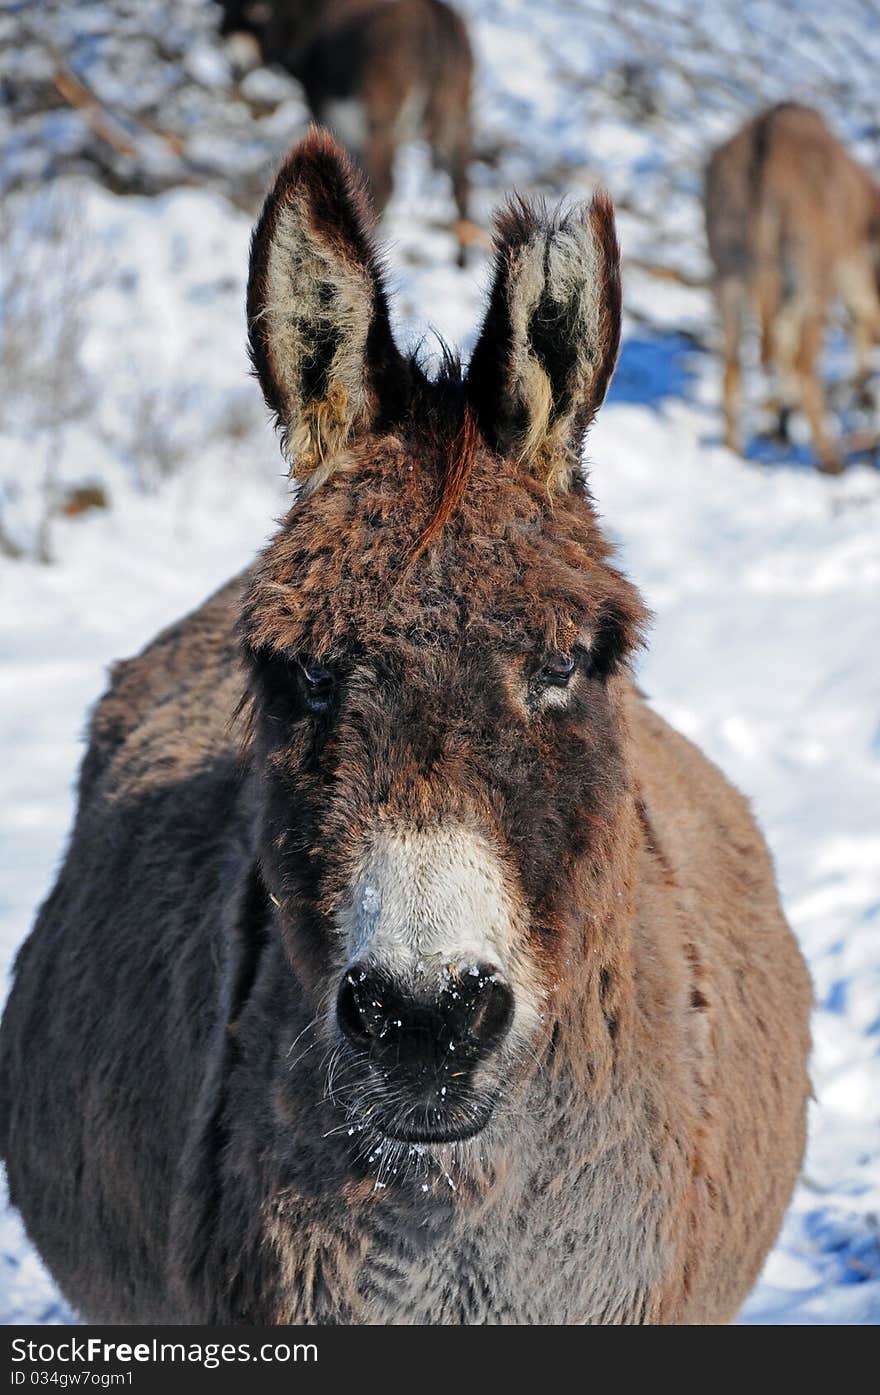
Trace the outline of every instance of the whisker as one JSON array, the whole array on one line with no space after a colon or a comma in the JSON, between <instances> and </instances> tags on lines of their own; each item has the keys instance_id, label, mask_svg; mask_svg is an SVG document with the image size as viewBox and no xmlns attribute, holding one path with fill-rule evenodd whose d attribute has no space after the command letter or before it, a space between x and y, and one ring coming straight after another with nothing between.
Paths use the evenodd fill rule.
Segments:
<instances>
[{"instance_id":1,"label":"whisker","mask_svg":"<svg viewBox=\"0 0 880 1395\"><path fill-rule=\"evenodd\" d=\"M308 1031L316 1026L320 1020L323 1014L319 1012L300 1032L293 1041L288 1049L287 1055L290 1056L298 1043L301 1039Z\"/></svg>"}]
</instances>

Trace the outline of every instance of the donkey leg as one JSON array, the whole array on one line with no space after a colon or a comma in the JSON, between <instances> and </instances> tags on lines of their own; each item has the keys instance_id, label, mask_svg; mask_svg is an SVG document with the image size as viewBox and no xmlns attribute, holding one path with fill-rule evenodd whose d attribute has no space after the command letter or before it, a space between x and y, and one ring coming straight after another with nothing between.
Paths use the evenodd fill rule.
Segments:
<instances>
[{"instance_id":1,"label":"donkey leg","mask_svg":"<svg viewBox=\"0 0 880 1395\"><path fill-rule=\"evenodd\" d=\"M462 268L465 264L468 244L473 241L474 229L469 216L470 188L469 167L472 151L472 134L470 116L470 91L468 87L461 94L462 105L447 120L447 128L443 144L448 152L446 163L450 176L454 201L458 217L456 228L458 251L457 264Z\"/></svg>"},{"instance_id":2,"label":"donkey leg","mask_svg":"<svg viewBox=\"0 0 880 1395\"><path fill-rule=\"evenodd\" d=\"M472 137L469 109L470 94L468 88L460 94L460 102L455 102L455 93L434 94L426 113L426 129L434 166L449 175L457 214L455 231L458 244L457 265L462 268L465 264L467 247L474 239L475 230L469 219L469 203L470 193L469 164L472 148Z\"/></svg>"},{"instance_id":3,"label":"donkey leg","mask_svg":"<svg viewBox=\"0 0 880 1395\"><path fill-rule=\"evenodd\" d=\"M762 368L770 383L769 394L765 401L766 408L775 418L775 425L770 435L781 444L789 442L789 423L793 404L784 381L785 346L779 342L784 335L784 305L782 280L777 263L765 260L758 269L755 280L755 299L760 329L760 359Z\"/></svg>"},{"instance_id":4,"label":"donkey leg","mask_svg":"<svg viewBox=\"0 0 880 1395\"><path fill-rule=\"evenodd\" d=\"M774 328L782 302L782 285L778 267L775 263L763 261L758 269L755 281L755 296L760 326L760 354L762 367L766 373L772 372L776 362L776 350Z\"/></svg>"},{"instance_id":5,"label":"donkey leg","mask_svg":"<svg viewBox=\"0 0 880 1395\"><path fill-rule=\"evenodd\" d=\"M826 408L824 391L817 371L817 361L824 338L824 316L812 312L803 320L796 363L800 384L801 400L810 428L820 469L826 473L835 474L842 472L843 464L826 430Z\"/></svg>"},{"instance_id":6,"label":"donkey leg","mask_svg":"<svg viewBox=\"0 0 880 1395\"><path fill-rule=\"evenodd\" d=\"M743 325L743 310L744 288L738 281L728 280L721 283L718 295L722 332L724 369L723 374L723 400L725 420L725 443L732 451L741 452L740 420L741 414L741 387L740 344Z\"/></svg>"},{"instance_id":7,"label":"donkey leg","mask_svg":"<svg viewBox=\"0 0 880 1395\"><path fill-rule=\"evenodd\" d=\"M466 265L467 250L473 240L473 228L469 216L470 183L468 168L470 146L469 141L456 150L451 163L450 174L454 201L457 213L456 236L458 244L457 264L461 269Z\"/></svg>"},{"instance_id":8,"label":"donkey leg","mask_svg":"<svg viewBox=\"0 0 880 1395\"><path fill-rule=\"evenodd\" d=\"M458 243L457 265L463 268L466 263L467 249L472 240L469 214L470 184L468 165L470 153L470 140L468 136L456 149L452 159L451 176L453 195L458 217L456 232Z\"/></svg>"},{"instance_id":9,"label":"donkey leg","mask_svg":"<svg viewBox=\"0 0 880 1395\"><path fill-rule=\"evenodd\" d=\"M845 263L838 271L838 289L847 308L851 322L855 359L854 395L857 405L870 410L874 405L868 385L873 374L873 352L875 344L880 343L880 294L873 262L861 257L858 261Z\"/></svg>"},{"instance_id":10,"label":"donkey leg","mask_svg":"<svg viewBox=\"0 0 880 1395\"><path fill-rule=\"evenodd\" d=\"M875 344L880 341L880 306L871 314L861 309L854 314L853 337L856 364L855 371L855 397L857 405L869 411L875 406L869 384L873 375L873 352Z\"/></svg>"},{"instance_id":11,"label":"donkey leg","mask_svg":"<svg viewBox=\"0 0 880 1395\"><path fill-rule=\"evenodd\" d=\"M381 216L390 200L393 189L393 167L396 144L394 130L394 123L390 121L383 121L370 124L365 145L363 162L370 186L374 208L377 216Z\"/></svg>"},{"instance_id":12,"label":"donkey leg","mask_svg":"<svg viewBox=\"0 0 880 1395\"><path fill-rule=\"evenodd\" d=\"M800 374L798 368L798 355L802 337L805 311L803 300L794 294L782 301L776 308L771 327L773 365L776 379L777 399L776 403L777 419L776 437L780 442L789 443L791 439L789 425L793 411L802 405L802 391Z\"/></svg>"}]
</instances>

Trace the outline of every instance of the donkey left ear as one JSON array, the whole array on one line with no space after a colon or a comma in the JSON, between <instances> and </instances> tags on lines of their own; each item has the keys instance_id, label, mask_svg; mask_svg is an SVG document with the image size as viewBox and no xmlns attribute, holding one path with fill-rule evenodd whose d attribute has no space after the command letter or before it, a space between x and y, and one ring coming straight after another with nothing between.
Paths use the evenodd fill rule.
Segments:
<instances>
[{"instance_id":1,"label":"donkey left ear","mask_svg":"<svg viewBox=\"0 0 880 1395\"><path fill-rule=\"evenodd\" d=\"M406 391L407 366L393 339L380 263L371 235L371 217L362 184L344 152L327 133L315 127L282 165L252 238L247 304L251 357L265 397L283 430L282 445L297 474L314 484L331 473L347 443L360 432L374 427L392 402L399 410Z\"/></svg>"},{"instance_id":2,"label":"donkey left ear","mask_svg":"<svg viewBox=\"0 0 880 1395\"><path fill-rule=\"evenodd\" d=\"M540 207L515 199L496 216L495 263L488 310L467 374L467 396L486 440L501 453L516 452L525 465L559 491L568 488L586 432L604 398L617 359L620 337L621 299L619 256L612 203L606 194L598 193L590 204L550 216Z\"/></svg>"}]
</instances>

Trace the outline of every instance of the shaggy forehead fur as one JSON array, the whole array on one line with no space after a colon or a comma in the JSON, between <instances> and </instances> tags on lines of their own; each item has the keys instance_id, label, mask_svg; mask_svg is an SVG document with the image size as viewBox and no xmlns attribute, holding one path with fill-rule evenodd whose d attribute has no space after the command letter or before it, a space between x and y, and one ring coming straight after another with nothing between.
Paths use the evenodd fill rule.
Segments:
<instances>
[{"instance_id":1,"label":"shaggy forehead fur","mask_svg":"<svg viewBox=\"0 0 880 1395\"><path fill-rule=\"evenodd\" d=\"M352 638L369 650L446 648L454 639L481 639L514 653L542 644L567 650L578 634L613 624L625 648L637 641L645 613L636 591L609 562L611 549L598 528L585 489L551 499L545 486L514 463L478 447L460 505L428 548L413 556L435 512L455 438L451 432L445 438L408 440L400 435L369 439L352 454L349 471L332 476L319 490L293 507L280 532L264 553L243 608L243 636L252 650L279 649L318 660L333 658Z\"/></svg>"}]
</instances>

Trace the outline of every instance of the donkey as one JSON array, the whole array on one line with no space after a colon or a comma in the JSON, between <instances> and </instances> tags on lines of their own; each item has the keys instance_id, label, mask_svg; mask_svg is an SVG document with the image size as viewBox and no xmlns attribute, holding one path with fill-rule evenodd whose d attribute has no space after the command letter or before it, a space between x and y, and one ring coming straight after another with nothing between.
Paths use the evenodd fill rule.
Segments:
<instances>
[{"instance_id":1,"label":"donkey","mask_svg":"<svg viewBox=\"0 0 880 1395\"><path fill-rule=\"evenodd\" d=\"M826 431L824 395L816 367L831 303L838 298L845 304L853 323L860 391L864 394L871 369L871 348L880 337L880 189L869 173L852 159L816 110L786 102L758 115L713 154L707 166L705 192L706 227L723 335L726 442L733 449L739 450L740 384L740 342L749 305L754 303L761 324L761 364L766 371L778 366L782 379L780 430L784 437L790 409L800 401L809 424L821 470L835 474L843 468L839 453Z\"/></svg>"},{"instance_id":2,"label":"donkey","mask_svg":"<svg viewBox=\"0 0 880 1395\"><path fill-rule=\"evenodd\" d=\"M480 236L469 220L469 165L472 147L471 110L473 56L465 21L443 0L266 0L261 4L225 0L221 32L247 31L255 37L265 61L280 63L302 83L313 118L333 130L368 176L374 206L381 215L393 193L393 167L396 148L402 143L424 136L436 167L449 174L458 217L459 265L464 263L467 246Z\"/></svg>"},{"instance_id":3,"label":"donkey","mask_svg":"<svg viewBox=\"0 0 880 1395\"><path fill-rule=\"evenodd\" d=\"M57 882L20 954L0 1036L1 1136L12 1198L64 1294L89 1321L252 1323L669 1323L726 1321L736 1313L776 1235L803 1154L810 981L778 903L770 857L744 800L700 753L645 705L629 673L647 612L613 560L579 467L581 445L615 368L620 329L619 254L608 196L561 214L514 200L497 216L495 264L485 319L466 374L451 359L433 379L397 349L365 202L350 164L328 135L314 130L283 164L253 236L247 305L253 363L301 485L294 505L255 564L114 672L92 719L72 840Z\"/></svg>"}]
</instances>

